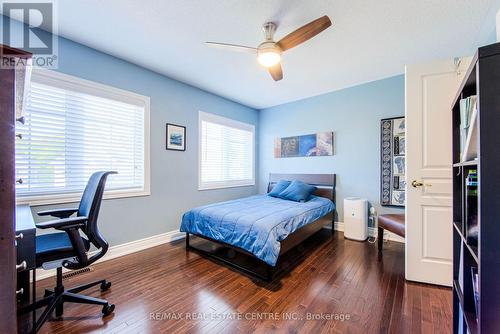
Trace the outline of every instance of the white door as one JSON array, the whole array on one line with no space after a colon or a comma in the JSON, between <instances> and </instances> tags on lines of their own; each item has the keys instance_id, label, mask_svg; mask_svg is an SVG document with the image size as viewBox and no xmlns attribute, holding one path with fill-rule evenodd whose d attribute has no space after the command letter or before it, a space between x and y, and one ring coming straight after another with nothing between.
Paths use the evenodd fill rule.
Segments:
<instances>
[{"instance_id":1,"label":"white door","mask_svg":"<svg viewBox=\"0 0 500 334\"><path fill-rule=\"evenodd\" d=\"M407 200L405 212L406 216L405 273L407 280L450 286L452 281L452 161L451 104L460 83L470 62L470 57L459 62L452 60L407 66L405 79L406 153Z\"/></svg>"}]
</instances>

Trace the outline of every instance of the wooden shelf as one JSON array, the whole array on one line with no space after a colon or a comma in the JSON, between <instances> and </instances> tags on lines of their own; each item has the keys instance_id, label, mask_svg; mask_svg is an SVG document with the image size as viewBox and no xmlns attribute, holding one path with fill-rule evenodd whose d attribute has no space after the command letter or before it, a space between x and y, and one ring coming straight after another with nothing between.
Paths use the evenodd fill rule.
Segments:
<instances>
[{"instance_id":1,"label":"wooden shelf","mask_svg":"<svg viewBox=\"0 0 500 334\"><path fill-rule=\"evenodd\" d=\"M453 196L453 288L454 292L453 327L456 334L462 324L472 333L500 333L500 318L495 310L500 310L500 292L498 288L498 277L500 277L500 266L498 266L498 255L500 251L500 225L498 221L498 192L496 184L500 177L500 154L496 139L500 132L500 97L497 93L500 89L500 42L479 48L456 94L452 107L452 155L454 164L452 168ZM470 126L467 131L467 138L460 137L465 134L461 125L460 101L475 95L477 103L471 114ZM479 289L474 296L474 285L472 279L472 268L477 269ZM469 171L476 169L477 186L467 181ZM476 296L480 305L476 308ZM462 109L468 103L463 103Z\"/></svg>"}]
</instances>

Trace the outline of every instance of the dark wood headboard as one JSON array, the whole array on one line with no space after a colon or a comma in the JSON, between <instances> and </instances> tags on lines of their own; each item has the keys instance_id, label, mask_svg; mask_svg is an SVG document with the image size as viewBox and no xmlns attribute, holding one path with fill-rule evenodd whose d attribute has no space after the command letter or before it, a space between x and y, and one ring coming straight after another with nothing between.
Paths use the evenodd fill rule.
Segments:
<instances>
[{"instance_id":1,"label":"dark wood headboard","mask_svg":"<svg viewBox=\"0 0 500 334\"><path fill-rule=\"evenodd\" d=\"M275 184L280 180L298 180L318 187L314 194L314 195L327 198L333 201L333 203L336 203L336 196L335 192L336 188L336 174L284 174L270 173L269 177L268 188L268 192L271 191Z\"/></svg>"}]
</instances>

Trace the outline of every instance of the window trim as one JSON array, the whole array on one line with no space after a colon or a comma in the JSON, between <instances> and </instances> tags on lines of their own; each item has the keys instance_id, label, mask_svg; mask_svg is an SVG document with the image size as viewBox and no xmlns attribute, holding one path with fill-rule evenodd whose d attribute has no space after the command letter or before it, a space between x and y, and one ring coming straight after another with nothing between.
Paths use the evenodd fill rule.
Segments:
<instances>
[{"instance_id":1,"label":"window trim","mask_svg":"<svg viewBox=\"0 0 500 334\"><path fill-rule=\"evenodd\" d=\"M150 140L150 97L81 78L63 73L45 69L33 69L31 80L34 80L40 83L49 85L64 89L71 89L79 92L110 99L118 99L122 102L144 106L144 188L136 190L125 190L121 189L113 190L105 190L103 199L112 199L134 197L151 196L151 189ZM55 194L16 196L16 204L27 204L33 206L79 202L81 198L82 192L68 192Z\"/></svg>"},{"instance_id":2,"label":"window trim","mask_svg":"<svg viewBox=\"0 0 500 334\"><path fill-rule=\"evenodd\" d=\"M255 186L255 172L256 156L255 125L239 121L229 118L210 113L199 111L198 120L198 191L229 188L242 187ZM252 139L253 143L252 152L252 176L251 180L224 182L214 182L209 185L203 185L201 180L202 160L202 138L201 133L202 125L202 121L209 121L226 126L232 127L249 131L252 133Z\"/></svg>"}]
</instances>

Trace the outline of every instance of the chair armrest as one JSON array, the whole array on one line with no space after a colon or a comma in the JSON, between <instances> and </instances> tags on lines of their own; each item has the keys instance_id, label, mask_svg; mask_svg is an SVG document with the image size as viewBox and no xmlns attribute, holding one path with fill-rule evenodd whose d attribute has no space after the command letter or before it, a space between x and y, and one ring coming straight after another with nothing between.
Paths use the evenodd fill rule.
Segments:
<instances>
[{"instance_id":1,"label":"chair armrest","mask_svg":"<svg viewBox=\"0 0 500 334\"><path fill-rule=\"evenodd\" d=\"M53 228L61 230L64 230L78 228L85 226L85 222L89 219L88 218L84 216L80 216L78 217L73 217L54 220L49 221L45 222L38 223L37 222L36 227L42 229Z\"/></svg>"},{"instance_id":2,"label":"chair armrest","mask_svg":"<svg viewBox=\"0 0 500 334\"><path fill-rule=\"evenodd\" d=\"M51 216L61 218L67 218L74 214L74 213L78 211L78 208L63 208L59 209L55 209L40 211L36 213L40 216Z\"/></svg>"}]
</instances>

